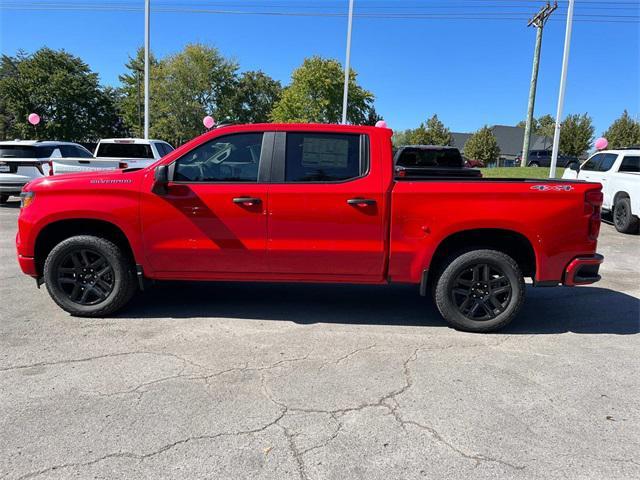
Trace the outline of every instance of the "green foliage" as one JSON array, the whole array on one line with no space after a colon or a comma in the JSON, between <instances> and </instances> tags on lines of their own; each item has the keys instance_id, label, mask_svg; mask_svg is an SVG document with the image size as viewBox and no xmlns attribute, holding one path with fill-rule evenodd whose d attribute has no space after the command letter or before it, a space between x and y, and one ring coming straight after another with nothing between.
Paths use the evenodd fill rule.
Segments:
<instances>
[{"instance_id":1,"label":"green foliage","mask_svg":"<svg viewBox=\"0 0 640 480\"><path fill-rule=\"evenodd\" d=\"M485 125L471 136L464 146L464 156L470 159L480 160L487 164L492 163L498 160L500 154L500 150L497 141L490 128Z\"/></svg>"},{"instance_id":2,"label":"green foliage","mask_svg":"<svg viewBox=\"0 0 640 480\"><path fill-rule=\"evenodd\" d=\"M123 125L116 111L115 103L117 95L112 89L103 89L99 84L98 78L81 59L66 52L43 48L30 55L20 53L14 57L2 55L0 71L0 132L3 138L35 138L77 141L92 140L105 136L114 136L123 132ZM41 123L35 128L27 122L27 117L33 111L41 116Z\"/></svg>"},{"instance_id":3,"label":"green foliage","mask_svg":"<svg viewBox=\"0 0 640 480\"><path fill-rule=\"evenodd\" d=\"M125 125L132 136L137 137L143 137L144 107L144 48L139 48L134 58L129 58L129 61L125 65L127 72L119 76L121 84L119 90L118 108ZM153 125L158 116L153 107L154 103L157 98L159 66L158 62L150 52L150 124Z\"/></svg>"},{"instance_id":4,"label":"green foliage","mask_svg":"<svg viewBox=\"0 0 640 480\"><path fill-rule=\"evenodd\" d=\"M260 123L269 122L271 111L282 95L282 87L279 81L273 79L261 71L249 71L243 73L237 81L234 90L231 106L230 116L233 121L241 123Z\"/></svg>"},{"instance_id":5,"label":"green foliage","mask_svg":"<svg viewBox=\"0 0 640 480\"><path fill-rule=\"evenodd\" d=\"M592 124L592 120L586 113L581 115L577 114L568 115L562 123L561 126L560 142L559 149L562 154L574 156L578 157L584 154L590 149L594 136L595 129Z\"/></svg>"},{"instance_id":6,"label":"green foliage","mask_svg":"<svg viewBox=\"0 0 640 480\"><path fill-rule=\"evenodd\" d=\"M162 59L158 64L156 85L150 89L155 92L152 108L157 116L150 127L150 136L168 140L175 145L179 145L203 132L202 118L210 114L218 121L225 121L232 112L237 67L236 63L223 57L217 49L200 44L189 44L181 52Z\"/></svg>"},{"instance_id":7,"label":"green foliage","mask_svg":"<svg viewBox=\"0 0 640 480\"><path fill-rule=\"evenodd\" d=\"M555 128L555 119L551 115L547 114L542 116L537 119L534 118L532 122L532 133L536 135L542 136L553 137ZM519 122L516 126L521 128L525 128L526 124L526 120L522 120L524 121Z\"/></svg>"},{"instance_id":8,"label":"green foliage","mask_svg":"<svg viewBox=\"0 0 640 480\"><path fill-rule=\"evenodd\" d=\"M303 122L336 123L341 121L344 79L344 72L340 63L335 60L314 56L304 60L303 64L293 72L291 84L285 89L281 98L274 108L272 115L273 122ZM356 83L357 74L351 68L349 78L349 100L347 110L348 121L354 124L363 124L368 121L374 98L372 93L365 90Z\"/></svg>"},{"instance_id":9,"label":"green foliage","mask_svg":"<svg viewBox=\"0 0 640 480\"><path fill-rule=\"evenodd\" d=\"M614 121L603 135L608 140L609 148L613 149L638 145L640 144L640 122L631 118L626 109L620 118Z\"/></svg>"},{"instance_id":10,"label":"green foliage","mask_svg":"<svg viewBox=\"0 0 640 480\"><path fill-rule=\"evenodd\" d=\"M394 131L392 138L392 142L394 147L398 147L411 144L410 140L410 136L412 131L411 129L406 129L408 130Z\"/></svg>"},{"instance_id":11,"label":"green foliage","mask_svg":"<svg viewBox=\"0 0 640 480\"><path fill-rule=\"evenodd\" d=\"M407 131L407 139L409 144L420 145L443 145L448 146L453 144L453 137L451 133L438 118L435 114L425 122L427 123L421 123L417 129Z\"/></svg>"}]
</instances>

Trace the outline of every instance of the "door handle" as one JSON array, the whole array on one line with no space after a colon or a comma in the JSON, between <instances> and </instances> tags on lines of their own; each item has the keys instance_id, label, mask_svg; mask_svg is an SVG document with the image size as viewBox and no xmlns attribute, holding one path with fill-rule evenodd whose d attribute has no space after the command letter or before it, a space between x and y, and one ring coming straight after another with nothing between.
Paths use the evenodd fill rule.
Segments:
<instances>
[{"instance_id":1,"label":"door handle","mask_svg":"<svg viewBox=\"0 0 640 480\"><path fill-rule=\"evenodd\" d=\"M352 198L347 200L347 204L356 206L361 207L365 207L372 206L376 204L376 200L372 199L356 198Z\"/></svg>"},{"instance_id":2,"label":"door handle","mask_svg":"<svg viewBox=\"0 0 640 480\"><path fill-rule=\"evenodd\" d=\"M238 204L245 206L254 206L262 202L260 198L252 197L236 197L234 198L233 199L233 203Z\"/></svg>"}]
</instances>

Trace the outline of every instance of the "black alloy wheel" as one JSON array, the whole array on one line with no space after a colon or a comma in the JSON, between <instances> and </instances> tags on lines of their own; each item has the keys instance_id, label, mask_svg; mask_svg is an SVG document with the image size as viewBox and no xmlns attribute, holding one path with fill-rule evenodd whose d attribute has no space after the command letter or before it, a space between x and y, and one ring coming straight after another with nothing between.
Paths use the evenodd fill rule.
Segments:
<instances>
[{"instance_id":1,"label":"black alloy wheel","mask_svg":"<svg viewBox=\"0 0 640 480\"><path fill-rule=\"evenodd\" d=\"M82 305L94 305L105 300L113 290L115 282L114 271L112 266L104 256L96 251L85 249L77 249L68 253L60 263L57 270L57 282L59 287L72 302Z\"/></svg>"},{"instance_id":2,"label":"black alloy wheel","mask_svg":"<svg viewBox=\"0 0 640 480\"><path fill-rule=\"evenodd\" d=\"M455 279L451 293L453 302L460 313L471 320L482 321L494 319L507 308L511 300L512 288L508 279L503 271L499 267L485 263L479 263L461 272Z\"/></svg>"}]
</instances>

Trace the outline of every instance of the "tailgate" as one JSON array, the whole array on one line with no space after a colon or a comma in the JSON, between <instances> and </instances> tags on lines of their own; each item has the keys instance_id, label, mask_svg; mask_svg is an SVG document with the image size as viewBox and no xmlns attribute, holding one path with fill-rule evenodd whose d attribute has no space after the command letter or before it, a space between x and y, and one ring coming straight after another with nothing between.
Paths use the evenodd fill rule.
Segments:
<instances>
[{"instance_id":1,"label":"tailgate","mask_svg":"<svg viewBox=\"0 0 640 480\"><path fill-rule=\"evenodd\" d=\"M51 158L54 175L60 174L93 171L108 170L112 170L120 168L120 161L117 159L98 159L76 158Z\"/></svg>"}]
</instances>

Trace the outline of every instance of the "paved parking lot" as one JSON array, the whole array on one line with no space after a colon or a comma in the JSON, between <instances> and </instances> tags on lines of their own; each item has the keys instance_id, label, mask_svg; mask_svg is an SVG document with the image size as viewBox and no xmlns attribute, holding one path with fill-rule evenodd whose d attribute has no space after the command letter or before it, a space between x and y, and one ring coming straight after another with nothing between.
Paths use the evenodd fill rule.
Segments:
<instances>
[{"instance_id":1,"label":"paved parking lot","mask_svg":"<svg viewBox=\"0 0 640 480\"><path fill-rule=\"evenodd\" d=\"M115 318L92 320L72 318L55 306L45 291L19 272L13 245L18 210L15 204L0 207L0 479L139 478L284 479L549 478L640 479L640 237L617 234L611 226L603 225L600 251L606 256L602 282L592 287L529 290L523 313L504 333L489 335L460 333L446 327L431 302L417 296L415 287L381 287L241 284L162 284L139 296L128 309Z\"/></svg>"}]
</instances>

